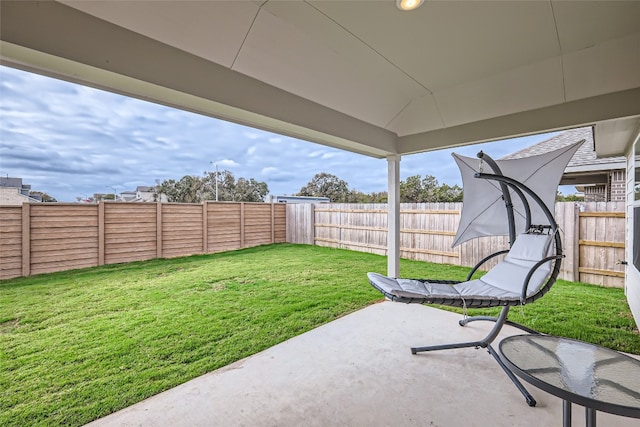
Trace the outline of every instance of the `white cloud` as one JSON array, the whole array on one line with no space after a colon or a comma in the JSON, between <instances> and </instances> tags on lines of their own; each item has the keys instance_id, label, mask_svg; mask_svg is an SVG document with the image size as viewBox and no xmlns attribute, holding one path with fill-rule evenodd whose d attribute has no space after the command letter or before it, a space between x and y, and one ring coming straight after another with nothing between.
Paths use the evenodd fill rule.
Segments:
<instances>
[{"instance_id":1,"label":"white cloud","mask_svg":"<svg viewBox=\"0 0 640 427\"><path fill-rule=\"evenodd\" d=\"M255 132L243 132L243 136L248 139L251 140L255 140L260 138L261 136L261 135Z\"/></svg>"},{"instance_id":2,"label":"white cloud","mask_svg":"<svg viewBox=\"0 0 640 427\"><path fill-rule=\"evenodd\" d=\"M269 175L278 172L279 169L275 167L266 167L262 169L261 173L264 175Z\"/></svg>"},{"instance_id":3,"label":"white cloud","mask_svg":"<svg viewBox=\"0 0 640 427\"><path fill-rule=\"evenodd\" d=\"M251 156L256 153L257 148L256 146L252 146L247 149L247 155Z\"/></svg>"},{"instance_id":4,"label":"white cloud","mask_svg":"<svg viewBox=\"0 0 640 427\"><path fill-rule=\"evenodd\" d=\"M265 167L261 170L262 176L269 182L276 184L281 183L289 182L294 179L296 179L296 175L292 172L288 170L284 170L273 166ZM283 194L282 191L274 191L275 187L270 186L271 193L276 193ZM288 191L294 191L293 189Z\"/></svg>"},{"instance_id":5,"label":"white cloud","mask_svg":"<svg viewBox=\"0 0 640 427\"><path fill-rule=\"evenodd\" d=\"M234 168L240 166L240 164L230 159L225 159L215 162L218 166L219 167L225 167Z\"/></svg>"}]
</instances>

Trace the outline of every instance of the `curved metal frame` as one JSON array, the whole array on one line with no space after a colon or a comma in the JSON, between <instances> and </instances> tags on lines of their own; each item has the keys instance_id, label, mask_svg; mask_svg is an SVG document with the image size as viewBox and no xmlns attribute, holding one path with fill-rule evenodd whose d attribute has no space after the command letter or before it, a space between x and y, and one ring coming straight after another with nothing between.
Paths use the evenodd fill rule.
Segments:
<instances>
[{"instance_id":1,"label":"curved metal frame","mask_svg":"<svg viewBox=\"0 0 640 427\"><path fill-rule=\"evenodd\" d=\"M499 182L503 195L503 199L505 202L505 206L507 210L507 216L509 227L509 237L511 244L515 241L515 220L513 212L513 206L510 194L505 182ZM488 164L493 170L496 175L502 176L501 170L497 164L490 156L486 154L481 150L477 155L477 157Z\"/></svg>"},{"instance_id":2,"label":"curved metal frame","mask_svg":"<svg viewBox=\"0 0 640 427\"><path fill-rule=\"evenodd\" d=\"M515 220L513 206L509 189L512 189L522 202L525 210L525 219L526 231L531 231L532 227L541 229L548 228L550 233L554 234L555 255L549 256L536 263L528 273L524 281L520 301L512 301L489 304L488 306L502 305L501 312L497 318L486 316L477 316L463 319L459 322L460 326L464 326L473 321L486 320L495 322L494 326L485 338L478 341L411 348L412 355L422 352L471 347L487 349L521 393L529 406L536 406L536 401L500 357L491 344L497 337L502 328L506 323L529 333L538 334L536 331L524 326L508 320L508 315L511 305L523 305L536 300L541 297L551 288L559 273L563 256L562 244L557 224L551 212L539 196L523 183L503 175L500 169L493 159L481 151L477 157L486 162L493 170L495 174L476 173L475 177L481 179L488 179L498 181L503 194L509 226L510 245L512 246L516 239ZM553 268L547 281L534 295L527 297L527 289L533 273L541 266L548 262L553 262ZM549 226L532 226L530 205L527 196L531 198L543 211L549 223ZM468 281L479 267L487 261L509 251L499 251L486 257L473 267L467 278ZM423 302L437 303L434 301L425 301Z\"/></svg>"}]
</instances>

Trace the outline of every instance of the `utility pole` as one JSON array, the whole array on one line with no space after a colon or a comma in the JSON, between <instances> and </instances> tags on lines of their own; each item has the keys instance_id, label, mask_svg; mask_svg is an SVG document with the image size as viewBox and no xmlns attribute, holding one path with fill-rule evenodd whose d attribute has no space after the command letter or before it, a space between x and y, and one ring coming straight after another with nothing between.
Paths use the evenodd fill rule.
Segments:
<instances>
[{"instance_id":1,"label":"utility pole","mask_svg":"<svg viewBox=\"0 0 640 427\"><path fill-rule=\"evenodd\" d=\"M217 163L211 162L210 163L215 165L215 200L217 203L218 199L218 167Z\"/></svg>"}]
</instances>

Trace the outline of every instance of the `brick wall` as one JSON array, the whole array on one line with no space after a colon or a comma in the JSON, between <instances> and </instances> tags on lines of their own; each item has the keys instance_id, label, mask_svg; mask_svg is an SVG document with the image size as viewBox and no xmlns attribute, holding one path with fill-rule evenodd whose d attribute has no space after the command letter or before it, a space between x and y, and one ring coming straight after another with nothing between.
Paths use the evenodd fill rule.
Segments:
<instances>
[{"instance_id":1,"label":"brick wall","mask_svg":"<svg viewBox=\"0 0 640 427\"><path fill-rule=\"evenodd\" d=\"M625 170L615 170L610 173L610 184L611 192L609 201L625 201L626 194L626 183Z\"/></svg>"},{"instance_id":2,"label":"brick wall","mask_svg":"<svg viewBox=\"0 0 640 427\"><path fill-rule=\"evenodd\" d=\"M626 182L625 171L621 169L612 171L608 175L607 185L601 184L590 186L586 186L584 192L585 202L625 202Z\"/></svg>"}]
</instances>

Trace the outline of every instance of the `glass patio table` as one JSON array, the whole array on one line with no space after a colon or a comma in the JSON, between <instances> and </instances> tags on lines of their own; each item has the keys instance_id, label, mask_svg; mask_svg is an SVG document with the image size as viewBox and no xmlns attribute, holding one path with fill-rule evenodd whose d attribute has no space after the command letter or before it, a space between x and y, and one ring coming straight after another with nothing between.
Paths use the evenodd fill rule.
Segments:
<instances>
[{"instance_id":1,"label":"glass patio table","mask_svg":"<svg viewBox=\"0 0 640 427\"><path fill-rule=\"evenodd\" d=\"M505 363L513 372L524 380L545 391L563 399L563 427L571 427L571 402L586 407L586 427L596 427L596 410L633 418L640 418L640 361L614 350L571 339L544 335L531 334L511 336L502 340L499 345L500 352Z\"/></svg>"}]
</instances>

